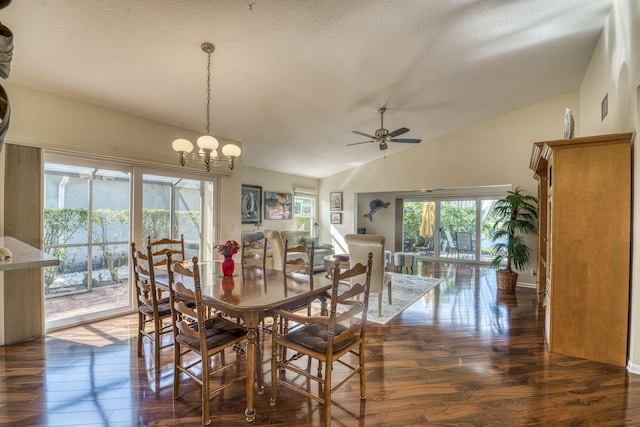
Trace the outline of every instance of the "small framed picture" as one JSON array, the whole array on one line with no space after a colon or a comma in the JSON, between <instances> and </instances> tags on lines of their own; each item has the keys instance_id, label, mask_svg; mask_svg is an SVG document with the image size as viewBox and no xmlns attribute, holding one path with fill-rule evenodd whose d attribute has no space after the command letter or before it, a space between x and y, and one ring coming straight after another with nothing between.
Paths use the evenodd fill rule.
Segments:
<instances>
[{"instance_id":1,"label":"small framed picture","mask_svg":"<svg viewBox=\"0 0 640 427\"><path fill-rule=\"evenodd\" d=\"M333 211L341 211L342 209L342 192L331 192L330 195L330 210Z\"/></svg>"},{"instance_id":2,"label":"small framed picture","mask_svg":"<svg viewBox=\"0 0 640 427\"><path fill-rule=\"evenodd\" d=\"M341 224L342 222L342 213L334 213L336 212L330 214L331 225L332 224Z\"/></svg>"}]
</instances>

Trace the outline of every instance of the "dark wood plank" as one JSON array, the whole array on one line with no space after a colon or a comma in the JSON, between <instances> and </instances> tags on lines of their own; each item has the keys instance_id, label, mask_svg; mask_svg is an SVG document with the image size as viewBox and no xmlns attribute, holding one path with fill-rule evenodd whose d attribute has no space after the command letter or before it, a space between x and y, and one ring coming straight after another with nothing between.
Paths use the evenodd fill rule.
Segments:
<instances>
[{"instance_id":1,"label":"dark wood plank","mask_svg":"<svg viewBox=\"0 0 640 427\"><path fill-rule=\"evenodd\" d=\"M535 289L518 288L514 294L500 294L496 289L493 270L444 264L422 263L416 274L447 277L445 281L385 326L370 325L367 349L367 399L360 402L357 378L352 380L334 395L332 426L486 425L497 426L530 425L640 425L640 376L629 374L623 368L547 352L544 342L544 313L537 305ZM150 345L145 342L144 357L136 356L135 316L125 316L49 334L46 338L0 348L0 425L43 426L79 425L144 426L199 425L199 388L183 380L183 395L174 402L172 395L172 349L162 351L162 371L156 377ZM286 390L279 390L277 405L270 408L268 387L264 394L256 396L257 417L254 425L323 425L321 405ZM210 400L214 425L235 426L244 425L245 394L243 385L239 384ZM268 359L269 343L266 334L264 361ZM265 363L265 384L269 381L269 365Z\"/></svg>"}]
</instances>

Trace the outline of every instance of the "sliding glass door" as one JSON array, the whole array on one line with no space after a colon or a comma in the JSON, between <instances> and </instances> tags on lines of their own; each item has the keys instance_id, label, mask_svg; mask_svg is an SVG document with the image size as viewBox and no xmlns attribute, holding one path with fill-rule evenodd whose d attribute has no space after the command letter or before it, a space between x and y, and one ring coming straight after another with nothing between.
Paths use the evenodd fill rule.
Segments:
<instances>
[{"instance_id":1,"label":"sliding glass door","mask_svg":"<svg viewBox=\"0 0 640 427\"><path fill-rule=\"evenodd\" d=\"M50 154L45 156L44 224L43 237L45 251L60 259L60 266L45 268L45 312L46 328L50 330L78 324L135 310L135 301L130 275L129 257L131 240L139 247L145 247L148 236L154 239L184 235L187 259L194 256L211 261L214 236L214 191L218 180L210 175L190 174L174 175L134 166Z\"/></svg>"},{"instance_id":2,"label":"sliding glass door","mask_svg":"<svg viewBox=\"0 0 640 427\"><path fill-rule=\"evenodd\" d=\"M200 259L212 259L212 244L214 240L213 213L213 184L209 182L179 177L146 173L142 175L143 180L142 191L142 237L145 241L149 236L153 241L165 237L178 238L183 234L185 241L185 255L188 260L197 255Z\"/></svg>"},{"instance_id":3,"label":"sliding glass door","mask_svg":"<svg viewBox=\"0 0 640 427\"><path fill-rule=\"evenodd\" d=\"M464 198L420 199L405 199L403 213L403 251L414 252L424 257L445 259L469 262L490 262L491 243L491 228L495 221L492 217L492 208L497 196L477 196Z\"/></svg>"},{"instance_id":4,"label":"sliding glass door","mask_svg":"<svg viewBox=\"0 0 640 427\"><path fill-rule=\"evenodd\" d=\"M52 328L130 309L132 301L128 280L129 274L128 261L129 250L131 170L114 165L96 162L87 163L81 161L73 162L67 159L63 162L47 161L45 165L44 216L44 250L60 259L60 266L45 268L45 312L47 328Z\"/></svg>"}]
</instances>

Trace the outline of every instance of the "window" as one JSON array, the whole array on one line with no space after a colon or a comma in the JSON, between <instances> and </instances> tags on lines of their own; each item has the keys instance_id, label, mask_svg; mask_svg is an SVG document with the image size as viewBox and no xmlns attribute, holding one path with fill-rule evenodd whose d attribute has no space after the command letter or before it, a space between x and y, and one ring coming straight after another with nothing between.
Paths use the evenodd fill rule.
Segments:
<instances>
[{"instance_id":1,"label":"window","mask_svg":"<svg viewBox=\"0 0 640 427\"><path fill-rule=\"evenodd\" d=\"M309 190L298 190L294 192L294 229L300 231L305 231L311 233L313 225L315 222L315 215L316 193Z\"/></svg>"}]
</instances>

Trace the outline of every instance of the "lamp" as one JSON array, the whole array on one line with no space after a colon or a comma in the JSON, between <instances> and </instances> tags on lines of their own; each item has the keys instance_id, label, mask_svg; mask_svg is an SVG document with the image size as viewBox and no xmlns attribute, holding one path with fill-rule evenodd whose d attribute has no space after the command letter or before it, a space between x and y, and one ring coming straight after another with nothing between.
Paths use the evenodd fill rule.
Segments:
<instances>
[{"instance_id":1,"label":"lamp","mask_svg":"<svg viewBox=\"0 0 640 427\"><path fill-rule=\"evenodd\" d=\"M219 143L217 139L210 135L210 106L211 54L215 51L215 46L209 42L203 42L201 46L202 51L208 54L207 69L207 111L206 134L201 136L197 139L198 151L193 151L194 146L188 139L180 138L173 141L172 147L179 155L179 165L184 166L186 162L194 163L201 162L205 164L207 171L210 171L211 166L219 166L225 163L229 165L230 170L233 170L235 158L240 156L241 152L241 148L233 144L227 144L222 147L220 155L217 150Z\"/></svg>"},{"instance_id":2,"label":"lamp","mask_svg":"<svg viewBox=\"0 0 640 427\"><path fill-rule=\"evenodd\" d=\"M316 222L314 222L313 225L315 237L319 237L319 233L320 225Z\"/></svg>"},{"instance_id":3,"label":"lamp","mask_svg":"<svg viewBox=\"0 0 640 427\"><path fill-rule=\"evenodd\" d=\"M254 225L256 229L256 231L259 231L259 229L262 225L261 222L257 221Z\"/></svg>"}]
</instances>

